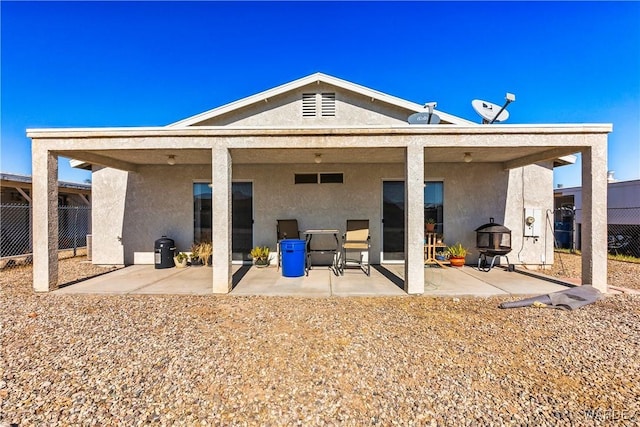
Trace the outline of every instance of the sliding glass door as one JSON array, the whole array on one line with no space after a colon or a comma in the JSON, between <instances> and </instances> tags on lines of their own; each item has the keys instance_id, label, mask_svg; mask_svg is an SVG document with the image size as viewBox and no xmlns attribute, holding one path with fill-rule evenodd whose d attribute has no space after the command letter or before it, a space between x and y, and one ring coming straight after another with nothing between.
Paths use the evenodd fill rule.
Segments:
<instances>
[{"instance_id":1,"label":"sliding glass door","mask_svg":"<svg viewBox=\"0 0 640 427\"><path fill-rule=\"evenodd\" d=\"M232 182L232 260L237 261L252 261L250 254L253 243L253 207L252 182Z\"/></svg>"},{"instance_id":2,"label":"sliding glass door","mask_svg":"<svg viewBox=\"0 0 640 427\"><path fill-rule=\"evenodd\" d=\"M253 243L253 205L252 182L232 182L232 259L236 261L251 261L250 253ZM211 242L212 236L212 215L216 213L212 211L212 190L209 183L194 183L193 189L194 205L194 242Z\"/></svg>"},{"instance_id":3,"label":"sliding glass door","mask_svg":"<svg viewBox=\"0 0 640 427\"><path fill-rule=\"evenodd\" d=\"M404 260L405 209L404 194L404 190L405 186L403 181L383 181L383 188L382 225L382 261L387 262L400 261Z\"/></svg>"},{"instance_id":4,"label":"sliding glass door","mask_svg":"<svg viewBox=\"0 0 640 427\"><path fill-rule=\"evenodd\" d=\"M405 238L405 204L404 200L405 186L404 181L383 181L382 232L382 262L403 261L405 256L404 248ZM443 181L425 181L424 190L424 214L425 222L432 217L436 224L435 232L443 234Z\"/></svg>"}]
</instances>

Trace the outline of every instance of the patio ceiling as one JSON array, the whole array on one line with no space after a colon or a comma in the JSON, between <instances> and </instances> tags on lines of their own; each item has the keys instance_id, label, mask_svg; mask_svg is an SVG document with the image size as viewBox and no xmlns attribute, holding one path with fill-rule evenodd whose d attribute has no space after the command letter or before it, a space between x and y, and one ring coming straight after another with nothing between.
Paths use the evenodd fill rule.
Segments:
<instances>
[{"instance_id":1,"label":"patio ceiling","mask_svg":"<svg viewBox=\"0 0 640 427\"><path fill-rule=\"evenodd\" d=\"M405 150L401 147L382 147L380 148L281 148L231 149L231 153L233 164L294 164L313 163L317 153L322 155L322 163L328 164L345 163L405 163ZM169 154L175 156L176 165L210 165L212 160L210 149L179 149L149 149L66 151L56 151L59 155L89 163L130 170L142 165L166 165ZM425 163L461 163L466 152L470 152L474 163L486 162L512 164L511 168L542 160L554 159L580 151L578 147L437 147L426 147L425 152Z\"/></svg>"}]
</instances>

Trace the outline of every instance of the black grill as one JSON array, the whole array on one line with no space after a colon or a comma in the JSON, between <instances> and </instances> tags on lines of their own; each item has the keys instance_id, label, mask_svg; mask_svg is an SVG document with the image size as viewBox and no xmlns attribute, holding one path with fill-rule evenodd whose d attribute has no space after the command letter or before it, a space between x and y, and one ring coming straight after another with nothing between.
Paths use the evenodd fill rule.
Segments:
<instances>
[{"instance_id":1,"label":"black grill","mask_svg":"<svg viewBox=\"0 0 640 427\"><path fill-rule=\"evenodd\" d=\"M476 229L476 246L480 255L478 263L478 269L485 271L489 271L493 267L495 260L501 256L505 256L512 250L511 245L511 230L503 225L494 222L494 218L490 218L490 222L481 226ZM487 269L487 256L493 258L489 267ZM507 256L507 264L509 263Z\"/></svg>"}]
</instances>

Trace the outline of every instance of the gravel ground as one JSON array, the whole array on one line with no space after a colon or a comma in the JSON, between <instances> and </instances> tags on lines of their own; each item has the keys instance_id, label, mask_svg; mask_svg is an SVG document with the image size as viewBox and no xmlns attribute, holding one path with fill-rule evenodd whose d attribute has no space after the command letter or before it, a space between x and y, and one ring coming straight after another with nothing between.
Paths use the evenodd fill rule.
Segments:
<instances>
[{"instance_id":1,"label":"gravel ground","mask_svg":"<svg viewBox=\"0 0 640 427\"><path fill-rule=\"evenodd\" d=\"M614 295L572 312L534 308L499 310L496 305L511 298L294 298L207 296L124 296L34 295L30 290L30 268L28 274L15 269L0 278L0 425L249 425L610 425L640 425L640 295ZM97 267L68 260L61 262L61 277L101 272Z\"/></svg>"},{"instance_id":2,"label":"gravel ground","mask_svg":"<svg viewBox=\"0 0 640 427\"><path fill-rule=\"evenodd\" d=\"M640 290L640 263L635 263L608 259L608 284L613 286L626 288ZM566 253L555 253L555 261L552 269L544 272L553 276L577 280L581 278L581 255Z\"/></svg>"}]
</instances>

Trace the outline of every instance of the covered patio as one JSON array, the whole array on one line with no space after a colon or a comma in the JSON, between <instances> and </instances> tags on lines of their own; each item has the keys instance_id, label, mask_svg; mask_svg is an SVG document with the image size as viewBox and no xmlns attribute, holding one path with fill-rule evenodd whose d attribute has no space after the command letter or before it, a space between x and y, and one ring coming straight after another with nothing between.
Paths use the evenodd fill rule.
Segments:
<instances>
[{"instance_id":1,"label":"covered patio","mask_svg":"<svg viewBox=\"0 0 640 427\"><path fill-rule=\"evenodd\" d=\"M210 241L213 251L208 293L239 292L236 263L252 261L247 254L255 245L275 249L276 221L282 218L300 220L300 230L335 229L344 234L347 220L369 220L371 264L400 263L403 291L408 294L424 294L431 286L424 269L425 221L435 220L444 242L474 248L476 227L492 219L513 231L511 248L518 248L515 264L529 267L553 264L553 231L547 213L553 209L553 168L566 157L581 152L583 196L582 205L582 281L606 292L606 245L607 135L613 129L610 124L480 124L437 110L439 124L411 124L407 117L424 111L424 106L321 73L316 73L162 127L27 129L27 135L32 139L33 187L34 288L35 292L53 291L57 282L57 176L59 156L75 159L76 165L92 169L93 248L92 262L102 265L150 265L154 263L153 241L164 235L172 236L179 251L186 251L195 242ZM337 286L339 281L327 279L326 283Z\"/></svg>"},{"instance_id":2,"label":"covered patio","mask_svg":"<svg viewBox=\"0 0 640 427\"><path fill-rule=\"evenodd\" d=\"M306 297L338 297L409 296L403 289L405 273L403 265L372 265L370 278L357 269L346 269L344 276L337 276L328 268L320 267L310 270L309 276L295 277L283 277L276 267L262 268L233 265L233 286L230 296L283 296ZM197 266L181 269L156 269L150 265L134 265L97 277L55 290L56 294L120 294L139 295L144 294L211 295L212 272L210 267ZM496 267L485 273L469 266L461 268L450 268L424 267L425 288L423 296L456 297L472 296L477 297L520 295L539 295L566 289L558 280L554 282Z\"/></svg>"},{"instance_id":3,"label":"covered patio","mask_svg":"<svg viewBox=\"0 0 640 427\"><path fill-rule=\"evenodd\" d=\"M180 241L192 241L192 229L181 225L193 220L190 211L182 208L192 203L189 189L195 180L209 176L214 188L212 196L213 258L208 293L227 293L234 290L232 275L237 266L231 263L232 220L231 197L232 182L236 179L253 179L257 195L271 195L257 200L254 243L270 242L275 232L275 215L289 217L292 209L302 210L317 205L317 193L311 193L292 204L291 196L282 191L274 197L271 190L284 187L285 183L271 179L277 171L292 169L305 171L316 167L314 153L322 152L322 167L328 170L358 170L357 180L370 186L353 200L354 193L345 193L340 208L321 206L327 224L315 223L310 225L333 228L351 215L368 216L372 222L374 263L379 262L381 226L382 220L377 199L381 173L405 180L403 290L410 294L422 294L430 289L423 272L424 183L428 176L445 177L449 186L448 201L447 242L461 241L471 247L473 236L469 218L477 225L491 217L497 208L501 217L518 227L522 221L523 185L542 194L547 186L534 182L538 175L526 175L523 168L541 162L548 164L560 156L581 151L584 194L582 239L583 257L583 282L606 292L606 215L602 214L606 192L606 135L612 128L608 125L489 125L481 126L418 127L315 129L228 129L212 128L186 129L32 130L34 174L34 239L41 243L34 249L34 291L50 291L57 278L56 242L57 206L56 182L58 155L72 157L108 167L93 173L107 174L105 190L118 189L118 195L127 194L126 201L111 197L95 198L95 207L122 218L99 232L110 240L94 240L94 247L102 250L101 264L153 264L153 253L147 248L160 233L149 226L152 217L159 227L171 224ZM163 196L168 171L182 192L169 198ZM501 187L478 192L477 182L492 183L490 176L501 176ZM167 158L172 152L184 165L166 166ZM368 207L364 214L346 209L354 203ZM473 164L462 161L465 152L473 152ZM547 239L544 250L552 257L552 241ZM335 192L323 192L326 201L334 200ZM274 205L286 210L282 214L273 212ZM94 221L94 232L103 225L102 221ZM151 217L146 209L163 213ZM96 195L103 189L96 186Z\"/></svg>"}]
</instances>

